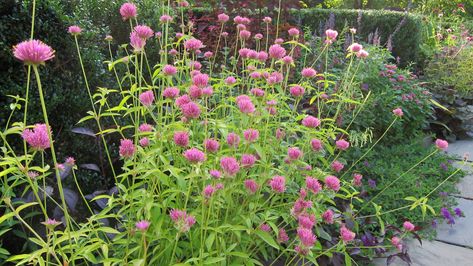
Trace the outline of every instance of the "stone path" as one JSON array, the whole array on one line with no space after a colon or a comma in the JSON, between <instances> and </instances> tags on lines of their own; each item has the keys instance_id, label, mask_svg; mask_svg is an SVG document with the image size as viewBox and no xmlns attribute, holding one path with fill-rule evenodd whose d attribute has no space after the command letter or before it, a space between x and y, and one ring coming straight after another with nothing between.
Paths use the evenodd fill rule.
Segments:
<instances>
[{"instance_id":1,"label":"stone path","mask_svg":"<svg viewBox=\"0 0 473 266\"><path fill-rule=\"evenodd\" d=\"M468 164L458 161L454 163L455 166L461 168L467 172L467 175L461 180L457 186L459 191L459 195L451 195L457 198L458 206L464 213L466 217L455 220L456 224L452 226L445 223L439 225L437 229L437 238L433 241L423 241L422 247L417 240L408 241L407 245L413 266L473 266L473 169L472 165L473 157L473 140L463 140L450 144L447 153L456 156L461 160L466 153L470 155ZM397 257L391 265L394 266L403 266L408 265ZM373 263L378 266L386 265L386 259L376 260Z\"/></svg>"}]
</instances>

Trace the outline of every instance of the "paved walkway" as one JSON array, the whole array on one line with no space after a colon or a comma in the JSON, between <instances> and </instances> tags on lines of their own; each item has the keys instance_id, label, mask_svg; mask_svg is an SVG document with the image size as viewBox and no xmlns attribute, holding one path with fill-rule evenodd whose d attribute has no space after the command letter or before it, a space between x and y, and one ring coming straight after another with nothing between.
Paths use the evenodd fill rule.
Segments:
<instances>
[{"instance_id":1,"label":"paved walkway","mask_svg":"<svg viewBox=\"0 0 473 266\"><path fill-rule=\"evenodd\" d=\"M472 165L473 157L473 140L463 140L450 144L447 153L457 156L459 160L454 165L461 168L468 173L457 185L460 194L454 195L450 195L457 198L458 206L464 213L466 217L455 220L455 225L452 226L445 223L439 225L437 229L437 238L433 241L423 241L422 247L417 240L408 241L409 254L414 266L473 266L473 169ZM389 265L396 266L403 266L408 264L397 258ZM373 261L376 266L386 265L386 259ZM460 160L469 152L469 163L465 165Z\"/></svg>"}]
</instances>

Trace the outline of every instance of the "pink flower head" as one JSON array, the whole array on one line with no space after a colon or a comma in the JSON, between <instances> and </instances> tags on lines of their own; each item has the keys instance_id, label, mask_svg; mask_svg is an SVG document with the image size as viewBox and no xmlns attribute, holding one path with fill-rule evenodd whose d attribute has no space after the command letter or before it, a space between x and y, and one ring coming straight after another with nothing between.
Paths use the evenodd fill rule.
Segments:
<instances>
[{"instance_id":1,"label":"pink flower head","mask_svg":"<svg viewBox=\"0 0 473 266\"><path fill-rule=\"evenodd\" d=\"M280 228L278 232L277 242L278 241L280 243L286 243L289 239L289 238L284 228Z\"/></svg>"},{"instance_id":2,"label":"pink flower head","mask_svg":"<svg viewBox=\"0 0 473 266\"><path fill-rule=\"evenodd\" d=\"M250 90L250 93L257 97L263 97L265 93L264 90L263 90L259 88L254 88Z\"/></svg>"},{"instance_id":3,"label":"pink flower head","mask_svg":"<svg viewBox=\"0 0 473 266\"><path fill-rule=\"evenodd\" d=\"M149 228L150 224L150 222L146 220L143 220L136 222L135 226L137 227L135 228L143 232L147 230Z\"/></svg>"},{"instance_id":4,"label":"pink flower head","mask_svg":"<svg viewBox=\"0 0 473 266\"><path fill-rule=\"evenodd\" d=\"M244 40L246 40L250 38L251 34L251 32L246 30L241 30L239 34L240 38Z\"/></svg>"},{"instance_id":5,"label":"pink flower head","mask_svg":"<svg viewBox=\"0 0 473 266\"><path fill-rule=\"evenodd\" d=\"M134 30L140 38L145 39L147 39L153 37L154 33L152 29L149 27L145 25L138 25L134 27Z\"/></svg>"},{"instance_id":6,"label":"pink flower head","mask_svg":"<svg viewBox=\"0 0 473 266\"><path fill-rule=\"evenodd\" d=\"M295 85L290 88L290 92L293 97L300 97L305 93L305 89L301 86L299 85Z\"/></svg>"},{"instance_id":7,"label":"pink flower head","mask_svg":"<svg viewBox=\"0 0 473 266\"><path fill-rule=\"evenodd\" d=\"M403 116L403 112L401 108L397 108L392 111L395 116L401 117Z\"/></svg>"},{"instance_id":8,"label":"pink flower head","mask_svg":"<svg viewBox=\"0 0 473 266\"><path fill-rule=\"evenodd\" d=\"M350 143L347 141L343 139L341 139L336 141L336 147L341 150L346 150L350 147Z\"/></svg>"},{"instance_id":9,"label":"pink flower head","mask_svg":"<svg viewBox=\"0 0 473 266\"><path fill-rule=\"evenodd\" d=\"M250 194L254 194L259 189L259 185L257 184L255 180L251 179L248 179L244 181L244 185L247 190L248 190Z\"/></svg>"},{"instance_id":10,"label":"pink flower head","mask_svg":"<svg viewBox=\"0 0 473 266\"><path fill-rule=\"evenodd\" d=\"M270 232L271 230L271 228L268 224L264 223L260 225L259 228L261 230L266 232Z\"/></svg>"},{"instance_id":11,"label":"pink flower head","mask_svg":"<svg viewBox=\"0 0 473 266\"><path fill-rule=\"evenodd\" d=\"M333 41L337 38L338 34L338 32L334 30L329 29L325 32L327 39L328 39L332 41Z\"/></svg>"},{"instance_id":12,"label":"pink flower head","mask_svg":"<svg viewBox=\"0 0 473 266\"><path fill-rule=\"evenodd\" d=\"M76 36L80 34L82 30L79 26L75 25L71 26L69 26L68 29L68 33L69 33L74 36Z\"/></svg>"},{"instance_id":13,"label":"pink flower head","mask_svg":"<svg viewBox=\"0 0 473 266\"><path fill-rule=\"evenodd\" d=\"M188 93L192 98L197 99L201 97L203 93L203 90L197 86L195 85L191 85L189 89Z\"/></svg>"},{"instance_id":14,"label":"pink flower head","mask_svg":"<svg viewBox=\"0 0 473 266\"><path fill-rule=\"evenodd\" d=\"M283 44L284 42L285 41L281 38L277 38L274 42L276 44Z\"/></svg>"},{"instance_id":15,"label":"pink flower head","mask_svg":"<svg viewBox=\"0 0 473 266\"><path fill-rule=\"evenodd\" d=\"M176 145L183 147L187 147L189 143L189 136L188 132L184 131L176 131L173 136L173 139Z\"/></svg>"},{"instance_id":16,"label":"pink flower head","mask_svg":"<svg viewBox=\"0 0 473 266\"><path fill-rule=\"evenodd\" d=\"M237 80L232 76L230 76L225 79L225 84L227 85L231 85L235 84Z\"/></svg>"},{"instance_id":17,"label":"pink flower head","mask_svg":"<svg viewBox=\"0 0 473 266\"><path fill-rule=\"evenodd\" d=\"M255 34L254 38L257 40L259 40L263 39L263 34L259 33Z\"/></svg>"},{"instance_id":18,"label":"pink flower head","mask_svg":"<svg viewBox=\"0 0 473 266\"><path fill-rule=\"evenodd\" d=\"M202 66L202 64L201 63L197 61L194 61L190 63L190 65L191 69L196 70L200 70Z\"/></svg>"},{"instance_id":19,"label":"pink flower head","mask_svg":"<svg viewBox=\"0 0 473 266\"><path fill-rule=\"evenodd\" d=\"M370 55L369 54L366 50L360 50L360 51L356 53L356 56L359 58L366 58Z\"/></svg>"},{"instance_id":20,"label":"pink flower head","mask_svg":"<svg viewBox=\"0 0 473 266\"><path fill-rule=\"evenodd\" d=\"M314 139L316 138L312 139L311 140L311 146L313 150L313 151L317 151L317 152L321 150L322 150L323 146L322 141L318 139Z\"/></svg>"},{"instance_id":21,"label":"pink flower head","mask_svg":"<svg viewBox=\"0 0 473 266\"><path fill-rule=\"evenodd\" d=\"M227 135L227 144L235 148L238 147L238 146L240 142L240 137L235 133L232 132Z\"/></svg>"},{"instance_id":22,"label":"pink flower head","mask_svg":"<svg viewBox=\"0 0 473 266\"><path fill-rule=\"evenodd\" d=\"M213 153L217 152L219 148L219 142L217 140L213 139L208 139L204 140L204 146L206 151Z\"/></svg>"},{"instance_id":23,"label":"pink flower head","mask_svg":"<svg viewBox=\"0 0 473 266\"><path fill-rule=\"evenodd\" d=\"M355 173L353 176L353 180L352 182L354 186L360 186L362 185L362 181L361 181L363 176L361 174Z\"/></svg>"},{"instance_id":24,"label":"pink flower head","mask_svg":"<svg viewBox=\"0 0 473 266\"><path fill-rule=\"evenodd\" d=\"M139 131L142 132L151 132L153 129L154 128L150 125L146 123L144 123L139 126Z\"/></svg>"},{"instance_id":25,"label":"pink flower head","mask_svg":"<svg viewBox=\"0 0 473 266\"><path fill-rule=\"evenodd\" d=\"M261 77L261 73L256 71L255 71L251 73L250 72L250 77L253 79L260 79Z\"/></svg>"},{"instance_id":26,"label":"pink flower head","mask_svg":"<svg viewBox=\"0 0 473 266\"><path fill-rule=\"evenodd\" d=\"M289 35L293 37L298 37L300 33L298 29L294 28L292 28L288 30Z\"/></svg>"},{"instance_id":27,"label":"pink flower head","mask_svg":"<svg viewBox=\"0 0 473 266\"><path fill-rule=\"evenodd\" d=\"M188 2L185 0L179 0L178 3L179 7L189 7L189 2Z\"/></svg>"},{"instance_id":28,"label":"pink flower head","mask_svg":"<svg viewBox=\"0 0 473 266\"><path fill-rule=\"evenodd\" d=\"M71 157L67 157L65 161L66 164L72 166L74 166L76 163L75 158Z\"/></svg>"},{"instance_id":29,"label":"pink flower head","mask_svg":"<svg viewBox=\"0 0 473 266\"><path fill-rule=\"evenodd\" d=\"M14 57L22 61L27 65L37 65L44 64L44 62L54 58L54 50L49 46L38 40L30 40L28 41L24 41L18 44L13 47L13 51Z\"/></svg>"},{"instance_id":30,"label":"pink flower head","mask_svg":"<svg viewBox=\"0 0 473 266\"><path fill-rule=\"evenodd\" d=\"M128 139L121 139L120 142L119 151L119 155L124 158L130 158L135 154L136 150L136 148L132 140Z\"/></svg>"},{"instance_id":31,"label":"pink flower head","mask_svg":"<svg viewBox=\"0 0 473 266\"><path fill-rule=\"evenodd\" d=\"M246 17L236 16L234 19L235 24L242 24L246 25L250 23L250 19Z\"/></svg>"},{"instance_id":32,"label":"pink flower head","mask_svg":"<svg viewBox=\"0 0 473 266\"><path fill-rule=\"evenodd\" d=\"M356 53L360 52L363 48L362 44L354 43L352 44L348 47L348 51L352 53Z\"/></svg>"},{"instance_id":33,"label":"pink flower head","mask_svg":"<svg viewBox=\"0 0 473 266\"><path fill-rule=\"evenodd\" d=\"M155 98L154 99L154 94L152 90L147 90L149 91L144 92L139 95L140 102L145 106L147 107L151 106Z\"/></svg>"},{"instance_id":34,"label":"pink flower head","mask_svg":"<svg viewBox=\"0 0 473 266\"><path fill-rule=\"evenodd\" d=\"M215 189L212 185L208 185L204 188L203 193L204 197L209 198L214 194L216 190Z\"/></svg>"},{"instance_id":35,"label":"pink flower head","mask_svg":"<svg viewBox=\"0 0 473 266\"><path fill-rule=\"evenodd\" d=\"M175 49L170 49L168 53L172 56L176 56L178 53L179 52Z\"/></svg>"},{"instance_id":36,"label":"pink flower head","mask_svg":"<svg viewBox=\"0 0 473 266\"><path fill-rule=\"evenodd\" d=\"M322 215L322 219L323 219L325 223L329 224L333 224L334 223L334 219L333 218L334 214L332 210L328 209L330 210L325 211Z\"/></svg>"},{"instance_id":37,"label":"pink flower head","mask_svg":"<svg viewBox=\"0 0 473 266\"><path fill-rule=\"evenodd\" d=\"M275 132L276 139L281 140L283 137L284 139L285 134L284 130L280 128L279 128L277 129L276 130L276 134Z\"/></svg>"},{"instance_id":38,"label":"pink flower head","mask_svg":"<svg viewBox=\"0 0 473 266\"><path fill-rule=\"evenodd\" d=\"M130 35L130 45L134 48L134 52L138 53L141 52L146 44L146 40L140 37L136 31L133 31Z\"/></svg>"},{"instance_id":39,"label":"pink flower head","mask_svg":"<svg viewBox=\"0 0 473 266\"><path fill-rule=\"evenodd\" d=\"M40 223L51 229L52 228L53 228L61 224L61 222L55 220L55 219L51 219L49 218L43 222Z\"/></svg>"},{"instance_id":40,"label":"pink flower head","mask_svg":"<svg viewBox=\"0 0 473 266\"><path fill-rule=\"evenodd\" d=\"M259 131L255 129L250 129L252 128L245 130L243 134L246 141L250 143L254 142L258 139L259 135Z\"/></svg>"},{"instance_id":41,"label":"pink flower head","mask_svg":"<svg viewBox=\"0 0 473 266\"><path fill-rule=\"evenodd\" d=\"M186 104L190 103L192 101L189 96L190 95L185 94L181 96L177 98L176 98L175 102L176 106L181 107Z\"/></svg>"},{"instance_id":42,"label":"pink flower head","mask_svg":"<svg viewBox=\"0 0 473 266\"><path fill-rule=\"evenodd\" d=\"M281 176L275 176L270 180L269 185L271 186L272 190L276 192L277 193L283 193L285 190L286 189L285 184L285 177Z\"/></svg>"},{"instance_id":43,"label":"pink flower head","mask_svg":"<svg viewBox=\"0 0 473 266\"><path fill-rule=\"evenodd\" d=\"M403 224L403 228L407 231L414 231L415 227L414 224L410 223L412 222L406 221Z\"/></svg>"},{"instance_id":44,"label":"pink flower head","mask_svg":"<svg viewBox=\"0 0 473 266\"><path fill-rule=\"evenodd\" d=\"M314 128L319 126L320 124L320 120L317 118L310 115L307 115L302 121L302 125L306 126L304 127Z\"/></svg>"},{"instance_id":45,"label":"pink flower head","mask_svg":"<svg viewBox=\"0 0 473 266\"><path fill-rule=\"evenodd\" d=\"M180 92L178 88L174 87L167 87L163 92L163 97L170 99L173 99L179 96L179 92Z\"/></svg>"},{"instance_id":46,"label":"pink flower head","mask_svg":"<svg viewBox=\"0 0 473 266\"><path fill-rule=\"evenodd\" d=\"M292 57L290 56L285 56L281 59L284 64L289 65L293 63L294 61Z\"/></svg>"},{"instance_id":47,"label":"pink flower head","mask_svg":"<svg viewBox=\"0 0 473 266\"><path fill-rule=\"evenodd\" d=\"M220 161L220 165L222 168L225 174L230 175L228 176L233 176L239 172L240 168L240 167L237 160L235 158L231 157L222 157Z\"/></svg>"},{"instance_id":48,"label":"pink flower head","mask_svg":"<svg viewBox=\"0 0 473 266\"><path fill-rule=\"evenodd\" d=\"M397 251L402 251L402 242L400 238L395 236L394 235L391 239L391 242L395 248L399 250Z\"/></svg>"},{"instance_id":49,"label":"pink flower head","mask_svg":"<svg viewBox=\"0 0 473 266\"><path fill-rule=\"evenodd\" d=\"M215 185L215 189L218 190L220 190L224 188L224 184L222 183L218 183Z\"/></svg>"},{"instance_id":50,"label":"pink flower head","mask_svg":"<svg viewBox=\"0 0 473 266\"><path fill-rule=\"evenodd\" d=\"M140 139L139 142L140 146L145 147L147 147L150 143L149 139L146 137L144 137Z\"/></svg>"},{"instance_id":51,"label":"pink flower head","mask_svg":"<svg viewBox=\"0 0 473 266\"><path fill-rule=\"evenodd\" d=\"M176 227L180 232L185 232L189 231L191 227L195 224L196 220L193 216L187 214L186 211L178 210L173 208L170 212L170 216Z\"/></svg>"},{"instance_id":52,"label":"pink flower head","mask_svg":"<svg viewBox=\"0 0 473 266\"><path fill-rule=\"evenodd\" d=\"M290 160L297 160L302 158L303 154L301 150L297 147L291 147L289 148L288 149L287 154Z\"/></svg>"},{"instance_id":53,"label":"pink flower head","mask_svg":"<svg viewBox=\"0 0 473 266\"><path fill-rule=\"evenodd\" d=\"M297 217L299 226L303 228L310 229L314 226L316 222L315 215L311 214L312 215L306 214L302 214Z\"/></svg>"},{"instance_id":54,"label":"pink flower head","mask_svg":"<svg viewBox=\"0 0 473 266\"><path fill-rule=\"evenodd\" d=\"M192 79L193 84L201 88L208 86L209 78L210 77L206 74L196 74Z\"/></svg>"},{"instance_id":55,"label":"pink flower head","mask_svg":"<svg viewBox=\"0 0 473 266\"><path fill-rule=\"evenodd\" d=\"M307 176L305 181L306 185L307 188L315 194L317 194L320 190L321 192L322 187L318 180L317 179L310 176Z\"/></svg>"},{"instance_id":56,"label":"pink flower head","mask_svg":"<svg viewBox=\"0 0 473 266\"><path fill-rule=\"evenodd\" d=\"M191 163L199 163L205 161L205 154L201 151L195 148L191 148L191 149L186 150L183 154L186 159Z\"/></svg>"},{"instance_id":57,"label":"pink flower head","mask_svg":"<svg viewBox=\"0 0 473 266\"><path fill-rule=\"evenodd\" d=\"M124 3L120 8L120 13L124 21L125 20L137 17L137 7L132 3Z\"/></svg>"},{"instance_id":58,"label":"pink flower head","mask_svg":"<svg viewBox=\"0 0 473 266\"><path fill-rule=\"evenodd\" d=\"M278 72L272 72L268 78L267 79L268 84L271 85L277 84L282 82L284 78L283 74L282 74Z\"/></svg>"},{"instance_id":59,"label":"pink flower head","mask_svg":"<svg viewBox=\"0 0 473 266\"><path fill-rule=\"evenodd\" d=\"M218 22L222 23L226 23L229 19L229 16L224 13L222 13L218 15Z\"/></svg>"},{"instance_id":60,"label":"pink flower head","mask_svg":"<svg viewBox=\"0 0 473 266\"><path fill-rule=\"evenodd\" d=\"M173 75L177 74L177 68L171 65L165 65L162 70L164 74L164 75L169 76L175 76Z\"/></svg>"},{"instance_id":61,"label":"pink flower head","mask_svg":"<svg viewBox=\"0 0 473 266\"><path fill-rule=\"evenodd\" d=\"M448 142L445 140L439 139L438 138L435 142L436 147L441 150L446 150L448 147Z\"/></svg>"},{"instance_id":62,"label":"pink flower head","mask_svg":"<svg viewBox=\"0 0 473 266\"><path fill-rule=\"evenodd\" d=\"M209 51L208 51L204 53L204 57L209 58L211 58L213 56L213 52Z\"/></svg>"},{"instance_id":63,"label":"pink flower head","mask_svg":"<svg viewBox=\"0 0 473 266\"><path fill-rule=\"evenodd\" d=\"M263 22L268 24L271 23L272 19L269 17L264 17L263 20Z\"/></svg>"},{"instance_id":64,"label":"pink flower head","mask_svg":"<svg viewBox=\"0 0 473 266\"><path fill-rule=\"evenodd\" d=\"M254 155L250 154L243 154L241 158L241 163L242 167L247 168L252 168L256 161L256 157Z\"/></svg>"},{"instance_id":65,"label":"pink flower head","mask_svg":"<svg viewBox=\"0 0 473 266\"><path fill-rule=\"evenodd\" d=\"M202 41L201 41L197 39L193 38L186 41L185 40L184 46L186 50L190 51L194 51L194 52L204 47Z\"/></svg>"},{"instance_id":66,"label":"pink flower head","mask_svg":"<svg viewBox=\"0 0 473 266\"><path fill-rule=\"evenodd\" d=\"M201 112L200 108L197 104L193 102L189 102L189 103L182 105L181 107L184 117L186 117L188 119L195 119L199 117Z\"/></svg>"},{"instance_id":67,"label":"pink flower head","mask_svg":"<svg viewBox=\"0 0 473 266\"><path fill-rule=\"evenodd\" d=\"M237 103L239 108L241 112L247 114L255 112L255 107L251 101L252 100L242 100Z\"/></svg>"},{"instance_id":68,"label":"pink flower head","mask_svg":"<svg viewBox=\"0 0 473 266\"><path fill-rule=\"evenodd\" d=\"M211 96L213 93L213 88L210 86L208 86L202 89L202 94L205 96Z\"/></svg>"},{"instance_id":69,"label":"pink flower head","mask_svg":"<svg viewBox=\"0 0 473 266\"><path fill-rule=\"evenodd\" d=\"M270 58L279 59L283 58L286 54L286 50L281 46L278 44L273 44L275 45L271 45L269 49L269 54Z\"/></svg>"},{"instance_id":70,"label":"pink flower head","mask_svg":"<svg viewBox=\"0 0 473 266\"><path fill-rule=\"evenodd\" d=\"M304 68L301 73L302 76L306 78L310 78L315 77L317 73L315 69L308 67L310 68Z\"/></svg>"},{"instance_id":71,"label":"pink flower head","mask_svg":"<svg viewBox=\"0 0 473 266\"><path fill-rule=\"evenodd\" d=\"M160 19L159 19L161 23L168 23L172 22L173 18L169 15L165 14L161 16Z\"/></svg>"},{"instance_id":72,"label":"pink flower head","mask_svg":"<svg viewBox=\"0 0 473 266\"><path fill-rule=\"evenodd\" d=\"M268 57L268 53L264 52L265 51L260 51L257 56L257 58L260 62L264 62L266 61Z\"/></svg>"},{"instance_id":73,"label":"pink flower head","mask_svg":"<svg viewBox=\"0 0 473 266\"><path fill-rule=\"evenodd\" d=\"M340 188L340 181L337 177L329 175L325 179L325 183L327 187L335 191L338 191Z\"/></svg>"},{"instance_id":74,"label":"pink flower head","mask_svg":"<svg viewBox=\"0 0 473 266\"><path fill-rule=\"evenodd\" d=\"M315 235L313 233L311 229L310 229L299 227L297 230L297 234L299 239L304 247L308 248L312 247L315 243L317 239Z\"/></svg>"},{"instance_id":75,"label":"pink flower head","mask_svg":"<svg viewBox=\"0 0 473 266\"><path fill-rule=\"evenodd\" d=\"M216 179L220 179L221 177L221 172L217 170L210 170L209 172L212 177Z\"/></svg>"},{"instance_id":76,"label":"pink flower head","mask_svg":"<svg viewBox=\"0 0 473 266\"><path fill-rule=\"evenodd\" d=\"M22 133L22 138L35 150L42 151L48 148L50 148L50 141L48 132L48 128L46 124L35 124L33 130L29 129L25 129Z\"/></svg>"},{"instance_id":77,"label":"pink flower head","mask_svg":"<svg viewBox=\"0 0 473 266\"><path fill-rule=\"evenodd\" d=\"M341 162L337 161L334 161L331 165L332 170L333 170L338 173L339 172L344 168L344 166Z\"/></svg>"},{"instance_id":78,"label":"pink flower head","mask_svg":"<svg viewBox=\"0 0 473 266\"><path fill-rule=\"evenodd\" d=\"M340 229L340 236L342 240L346 243L351 241L355 239L356 234L344 226L343 225Z\"/></svg>"}]
</instances>

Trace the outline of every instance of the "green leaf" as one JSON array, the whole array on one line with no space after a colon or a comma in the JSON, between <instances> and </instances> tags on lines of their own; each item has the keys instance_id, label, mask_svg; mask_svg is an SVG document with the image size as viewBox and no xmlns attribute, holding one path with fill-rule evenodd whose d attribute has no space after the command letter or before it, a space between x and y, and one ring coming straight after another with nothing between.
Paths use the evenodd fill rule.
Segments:
<instances>
[{"instance_id":1,"label":"green leaf","mask_svg":"<svg viewBox=\"0 0 473 266\"><path fill-rule=\"evenodd\" d=\"M211 257L213 258L209 258L205 260L204 264L208 265L210 264L214 264L221 261L225 260L225 257Z\"/></svg>"},{"instance_id":2,"label":"green leaf","mask_svg":"<svg viewBox=\"0 0 473 266\"><path fill-rule=\"evenodd\" d=\"M279 246L278 245L271 235L267 232L261 230L257 230L256 233L258 236L268 244L273 247L279 250Z\"/></svg>"},{"instance_id":3,"label":"green leaf","mask_svg":"<svg viewBox=\"0 0 473 266\"><path fill-rule=\"evenodd\" d=\"M352 260L350 256L346 251L345 254L345 266L351 266L352 264Z\"/></svg>"}]
</instances>

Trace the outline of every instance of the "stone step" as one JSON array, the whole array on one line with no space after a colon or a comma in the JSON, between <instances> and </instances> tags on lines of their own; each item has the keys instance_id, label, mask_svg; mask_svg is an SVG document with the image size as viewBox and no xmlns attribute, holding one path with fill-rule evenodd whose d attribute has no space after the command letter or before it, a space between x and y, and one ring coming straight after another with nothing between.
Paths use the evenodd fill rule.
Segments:
<instances>
[{"instance_id":1,"label":"stone step","mask_svg":"<svg viewBox=\"0 0 473 266\"><path fill-rule=\"evenodd\" d=\"M473 201L465 199L458 198L458 207L462 210L465 215L465 217L455 219L455 225L450 225L444 222L438 226L437 231L437 235L436 239L441 241L471 248L473 248ZM473 265L473 260L472 260L470 265Z\"/></svg>"},{"instance_id":2,"label":"stone step","mask_svg":"<svg viewBox=\"0 0 473 266\"><path fill-rule=\"evenodd\" d=\"M473 168L472 163L466 162L454 162L453 165L454 167L462 169L466 174L460 181L456 186L459 191L459 195L458 196L468 199L472 199L473 201Z\"/></svg>"},{"instance_id":3,"label":"stone step","mask_svg":"<svg viewBox=\"0 0 473 266\"><path fill-rule=\"evenodd\" d=\"M473 156L473 140L460 140L453 143L449 143L449 146L447 150L447 153L457 156L461 158L466 154L470 154L470 157ZM473 158L469 158L469 162L473 160Z\"/></svg>"}]
</instances>

